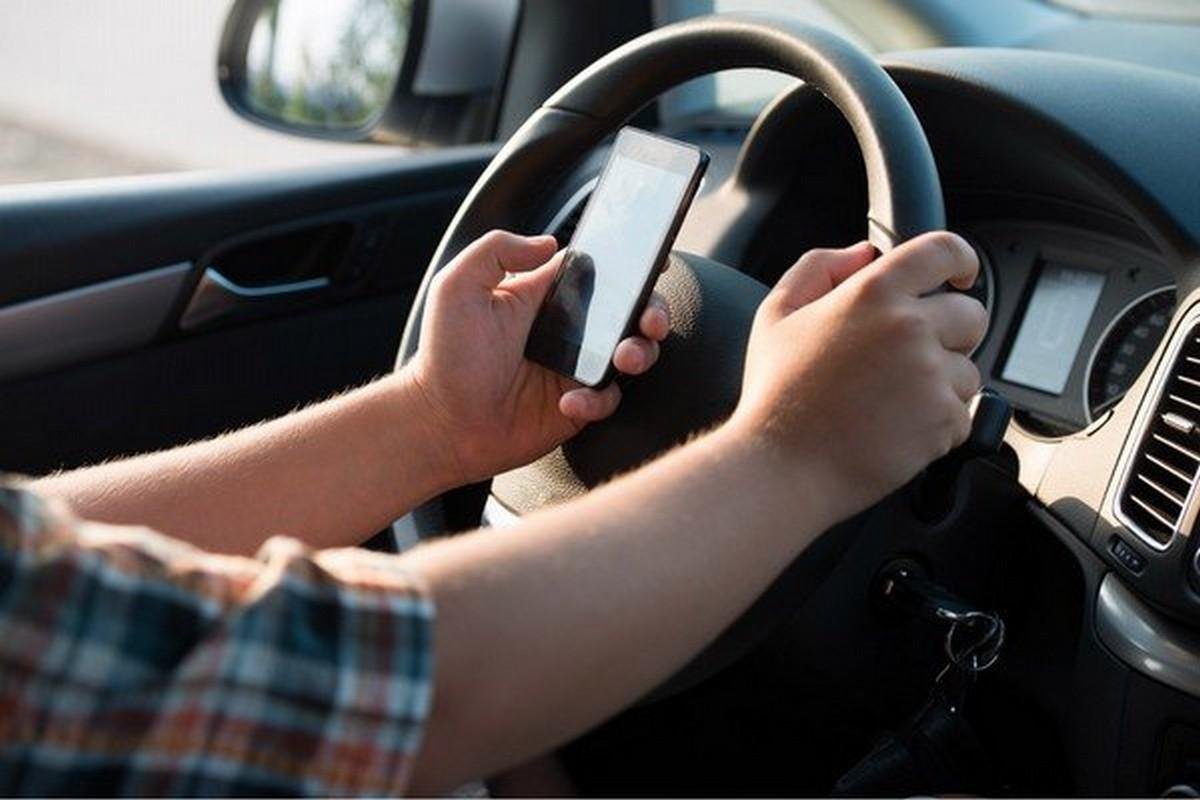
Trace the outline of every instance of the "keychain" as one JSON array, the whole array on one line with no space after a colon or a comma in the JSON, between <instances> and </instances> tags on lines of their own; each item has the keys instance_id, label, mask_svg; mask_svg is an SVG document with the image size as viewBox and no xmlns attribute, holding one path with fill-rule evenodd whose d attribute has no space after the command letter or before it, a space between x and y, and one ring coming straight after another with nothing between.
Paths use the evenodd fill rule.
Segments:
<instances>
[{"instance_id":1,"label":"keychain","mask_svg":"<svg viewBox=\"0 0 1200 800\"><path fill-rule=\"evenodd\" d=\"M934 687L935 691L940 688L951 704L950 711L960 714L967 690L979 674L996 664L1005 639L1005 626L1001 617L996 613L977 611L970 611L953 615L944 642L944 649L948 662L935 679Z\"/></svg>"},{"instance_id":2,"label":"keychain","mask_svg":"<svg viewBox=\"0 0 1200 800\"><path fill-rule=\"evenodd\" d=\"M837 781L832 792L836 796L890 796L955 793L994 794L999 786L991 761L964 713L969 691L980 673L996 664L1005 639L1005 624L998 614L974 608L942 587L915 576L911 570L900 569L884 579L882 597L913 613L935 623L948 625L942 645L947 661L936 677L926 702L898 731L886 733L867 756Z\"/></svg>"}]
</instances>

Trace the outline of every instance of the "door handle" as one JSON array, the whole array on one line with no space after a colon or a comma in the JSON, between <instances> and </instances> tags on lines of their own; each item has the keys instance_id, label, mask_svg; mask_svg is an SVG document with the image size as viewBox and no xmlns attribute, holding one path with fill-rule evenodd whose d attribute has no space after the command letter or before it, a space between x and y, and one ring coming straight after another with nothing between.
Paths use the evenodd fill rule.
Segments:
<instances>
[{"instance_id":1,"label":"door handle","mask_svg":"<svg viewBox=\"0 0 1200 800\"><path fill-rule=\"evenodd\" d=\"M209 266L204 271L180 320L182 330L192 330L225 320L245 316L256 316L286 308L319 295L331 286L331 278L323 276L310 279L257 286L244 286L230 279L213 266Z\"/></svg>"}]
</instances>

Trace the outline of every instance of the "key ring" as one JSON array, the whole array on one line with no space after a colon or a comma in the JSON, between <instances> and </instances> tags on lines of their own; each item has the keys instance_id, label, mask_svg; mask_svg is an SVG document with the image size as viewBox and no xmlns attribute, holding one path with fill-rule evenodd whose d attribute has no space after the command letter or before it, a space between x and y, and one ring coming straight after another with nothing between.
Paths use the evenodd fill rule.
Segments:
<instances>
[{"instance_id":1,"label":"key ring","mask_svg":"<svg viewBox=\"0 0 1200 800\"><path fill-rule=\"evenodd\" d=\"M954 615L944 643L945 652L951 663L974 674L986 670L996 663L1005 638L1005 627L1003 621L998 615L977 611L973 611ZM973 628L982 624L983 628L975 640L962 644L960 632L968 632Z\"/></svg>"}]
</instances>

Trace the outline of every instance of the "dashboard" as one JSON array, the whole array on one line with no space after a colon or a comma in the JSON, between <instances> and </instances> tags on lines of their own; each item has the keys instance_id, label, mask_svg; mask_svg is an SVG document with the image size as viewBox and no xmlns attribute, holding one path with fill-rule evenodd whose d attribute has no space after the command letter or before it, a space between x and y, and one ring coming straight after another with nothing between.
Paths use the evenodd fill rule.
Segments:
<instances>
[{"instance_id":1,"label":"dashboard","mask_svg":"<svg viewBox=\"0 0 1200 800\"><path fill-rule=\"evenodd\" d=\"M1014 404L1016 422L1033 435L1053 438L1073 434L1103 419L1124 396L1149 363L1167 331L1176 303L1172 274L1153 255L1121 241L1081 230L1019 222L980 223L960 232L974 245L981 262L980 278L968 292L988 308L990 321L986 337L973 355L987 385L1005 395Z\"/></svg>"},{"instance_id":2,"label":"dashboard","mask_svg":"<svg viewBox=\"0 0 1200 800\"><path fill-rule=\"evenodd\" d=\"M899 555L919 561L938 579L1005 609L1013 626L997 705L1012 710L1010 743L1057 779L1069 770L1072 789L1080 794L1156 794L1181 777L1200 785L1187 765L1200 763L1200 368L1200 277L1200 102L1200 80L1054 54L964 49L898 55L887 65L926 130L941 176L948 226L971 241L981 256L981 278L970 291L990 310L990 328L974 356L986 384L1005 395L1017 411L1000 456L972 470L958 499L958 521L933 530L912 519L902 490L865 517L838 569L818 586L790 590L809 593L775 645L790 673L797 665L834 664L817 685L843 688L829 719L845 720L845 698L865 691L877 707L924 679L938 664L888 684L880 677L913 668L900 633L883 625L866 603L866 585L886 561ZM755 120L694 119L662 132L692 141L712 154L710 176L678 236L676 247L728 265L769 284L809 248L851 245L865 236L865 176L852 131L821 96L801 88L778 100ZM589 160L552 205L554 232L567 236L603 154ZM1065 754L1056 762L1034 733L1058 730Z\"/></svg>"},{"instance_id":3,"label":"dashboard","mask_svg":"<svg viewBox=\"0 0 1200 800\"><path fill-rule=\"evenodd\" d=\"M1170 270L1155 253L1128 240L1083 227L1022 219L984 219L956 226L957 231L972 243L980 257L980 276L968 293L989 309L989 329L973 356L987 385L1005 395L1014 406L1016 423L1033 436L1053 438L1071 435L1105 419L1149 364L1166 333L1176 307L1175 284ZM785 227L771 233L776 251L793 253ZM762 276L769 281L782 273L779 265Z\"/></svg>"},{"instance_id":4,"label":"dashboard","mask_svg":"<svg viewBox=\"0 0 1200 800\"><path fill-rule=\"evenodd\" d=\"M1165 336L1177 306L1176 282L1169 266L1127 222L1109 217L1103 212L1045 198L1033 204L1022 194L989 198L981 211L974 188L946 193L953 229L973 244L980 258L980 276L968 293L980 301L989 312L989 328L973 356L987 385L1003 393L1014 406L1016 423L1029 435L1050 440L1075 434L1105 420L1146 369ZM849 244L858 239L857 220L831 219L807 202L825 190L806 182L781 193L736 263L746 272L768 284L775 282L797 257L810 247ZM735 171L745 130L735 124L668 131L709 151L714 156L709 174L676 246L704 254L713 248L710 235L712 207L727 203L719 188ZM594 176L583 183L561 207L544 230L567 240L595 184ZM834 213L841 214L863 201L858 187L842 188ZM591 176L603 159L595 154L582 173Z\"/></svg>"},{"instance_id":5,"label":"dashboard","mask_svg":"<svg viewBox=\"0 0 1200 800\"><path fill-rule=\"evenodd\" d=\"M1031 433L1051 437L1072 434L1104 418L1124 396L1149 363L1167 330L1176 305L1172 274L1156 258L1124 242L1093 233L1050 226L998 223L978 225L967 232L986 263L979 291L991 311L991 326L976 358L986 383L1007 396L1017 410L1017 422Z\"/></svg>"}]
</instances>

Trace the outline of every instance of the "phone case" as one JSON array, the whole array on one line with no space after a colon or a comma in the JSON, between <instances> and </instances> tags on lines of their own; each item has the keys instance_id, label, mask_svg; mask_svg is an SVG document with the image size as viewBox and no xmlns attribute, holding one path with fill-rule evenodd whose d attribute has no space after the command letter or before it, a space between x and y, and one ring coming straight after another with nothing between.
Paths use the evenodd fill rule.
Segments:
<instances>
[{"instance_id":1,"label":"phone case","mask_svg":"<svg viewBox=\"0 0 1200 800\"><path fill-rule=\"evenodd\" d=\"M699 187L710 161L709 154L699 149L699 162L696 170L685 190L680 207L683 211L677 214L664 238L662 247L656 257L656 264L645 284L621 335L621 341L638 333L638 324L653 292L658 277L666 266L668 257L683 221ZM531 338L526 347L526 357L565 375L545 349L549 345L544 342L536 342ZM589 388L604 389L618 374L610 355L608 365L602 378L594 384L581 383ZM560 276L555 277L555 286L551 287L550 292L554 291ZM578 381L574 374L566 375Z\"/></svg>"},{"instance_id":2,"label":"phone case","mask_svg":"<svg viewBox=\"0 0 1200 800\"><path fill-rule=\"evenodd\" d=\"M640 319L654 290L658 278L667 266L667 260L676 238L709 164L710 156L701 149L698 167L684 194L681 206L684 211L676 216L663 241L663 245L656 258L656 266L642 288L642 292L624 329L621 340L638 334ZM599 382L590 387L602 390L617 377L618 373L610 357L606 372Z\"/></svg>"}]
</instances>

